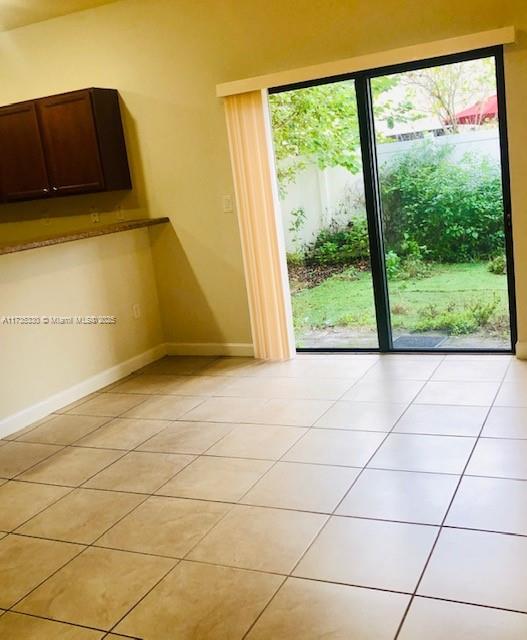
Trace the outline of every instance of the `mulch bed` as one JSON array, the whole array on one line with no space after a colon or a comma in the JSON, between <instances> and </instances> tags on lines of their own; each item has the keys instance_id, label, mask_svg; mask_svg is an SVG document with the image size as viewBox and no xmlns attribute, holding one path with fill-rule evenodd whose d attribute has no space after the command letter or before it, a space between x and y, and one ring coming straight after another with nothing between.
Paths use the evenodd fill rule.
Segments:
<instances>
[{"instance_id":1,"label":"mulch bed","mask_svg":"<svg viewBox=\"0 0 527 640\"><path fill-rule=\"evenodd\" d=\"M316 265L317 264L309 265L304 264L300 265L292 265L288 264L288 272L291 289L293 293L305 289L313 288L333 276L353 267L359 271L365 271L369 269L369 261L363 261L350 264Z\"/></svg>"}]
</instances>

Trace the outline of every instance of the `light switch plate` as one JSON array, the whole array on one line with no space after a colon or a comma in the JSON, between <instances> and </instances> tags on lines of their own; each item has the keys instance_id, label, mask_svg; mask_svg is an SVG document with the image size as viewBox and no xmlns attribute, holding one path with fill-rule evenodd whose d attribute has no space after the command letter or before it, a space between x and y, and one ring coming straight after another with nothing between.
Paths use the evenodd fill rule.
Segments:
<instances>
[{"instance_id":1,"label":"light switch plate","mask_svg":"<svg viewBox=\"0 0 527 640\"><path fill-rule=\"evenodd\" d=\"M233 199L232 195L224 195L223 198L223 212L226 213L232 213L234 209L233 200Z\"/></svg>"}]
</instances>

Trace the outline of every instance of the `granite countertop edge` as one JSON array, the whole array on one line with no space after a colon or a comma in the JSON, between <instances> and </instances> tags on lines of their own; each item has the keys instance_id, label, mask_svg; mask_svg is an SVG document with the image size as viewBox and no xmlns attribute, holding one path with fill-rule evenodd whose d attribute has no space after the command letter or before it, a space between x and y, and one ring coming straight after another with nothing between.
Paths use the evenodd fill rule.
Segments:
<instances>
[{"instance_id":1,"label":"granite countertop edge","mask_svg":"<svg viewBox=\"0 0 527 640\"><path fill-rule=\"evenodd\" d=\"M124 221L103 225L95 228L63 232L48 236L23 241L4 243L0 242L0 255L15 253L38 248L60 244L105 235L148 227L168 223L169 217L160 217L158 218L146 218Z\"/></svg>"}]
</instances>

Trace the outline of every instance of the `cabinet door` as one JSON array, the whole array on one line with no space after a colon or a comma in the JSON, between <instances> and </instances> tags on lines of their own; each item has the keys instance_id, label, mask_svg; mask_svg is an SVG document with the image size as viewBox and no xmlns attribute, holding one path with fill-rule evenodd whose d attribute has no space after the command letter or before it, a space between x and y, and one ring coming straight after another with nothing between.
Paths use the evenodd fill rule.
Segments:
<instances>
[{"instance_id":1,"label":"cabinet door","mask_svg":"<svg viewBox=\"0 0 527 640\"><path fill-rule=\"evenodd\" d=\"M35 106L35 102L30 101L0 108L0 186L2 200L23 200L49 196L49 185Z\"/></svg>"},{"instance_id":2,"label":"cabinet door","mask_svg":"<svg viewBox=\"0 0 527 640\"><path fill-rule=\"evenodd\" d=\"M37 103L42 137L52 191L57 195L62 194L96 191L104 189L104 181L101 167L97 137L90 94L89 90L85 90L38 100Z\"/></svg>"}]
</instances>

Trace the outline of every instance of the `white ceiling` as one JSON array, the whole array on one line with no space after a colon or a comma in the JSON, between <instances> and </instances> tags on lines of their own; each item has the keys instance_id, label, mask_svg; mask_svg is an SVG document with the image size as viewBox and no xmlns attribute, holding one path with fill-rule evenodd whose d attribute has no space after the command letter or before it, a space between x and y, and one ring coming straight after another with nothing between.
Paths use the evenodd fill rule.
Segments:
<instances>
[{"instance_id":1,"label":"white ceiling","mask_svg":"<svg viewBox=\"0 0 527 640\"><path fill-rule=\"evenodd\" d=\"M116 0L0 0L0 31L5 31L63 15L109 3Z\"/></svg>"}]
</instances>

